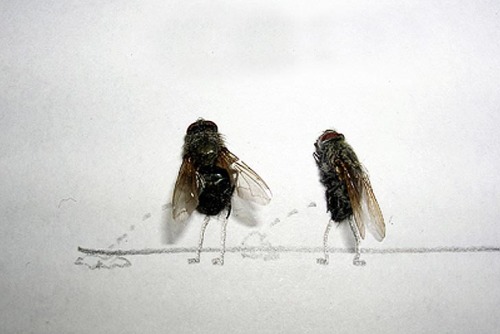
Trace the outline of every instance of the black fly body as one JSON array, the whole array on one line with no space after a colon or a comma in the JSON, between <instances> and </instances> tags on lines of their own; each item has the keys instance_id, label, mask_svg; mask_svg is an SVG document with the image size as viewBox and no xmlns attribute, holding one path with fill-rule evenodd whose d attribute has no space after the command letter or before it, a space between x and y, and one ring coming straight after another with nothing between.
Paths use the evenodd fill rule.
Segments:
<instances>
[{"instance_id":1,"label":"black fly body","mask_svg":"<svg viewBox=\"0 0 500 334\"><path fill-rule=\"evenodd\" d=\"M200 262L200 256L203 244L205 230L211 216L217 216L225 211L221 231L221 248L220 257L213 259L213 264L220 265L224 264L226 230L227 220L231 211L231 198L235 191L240 197L262 205L269 203L271 196L270 190L260 176L227 149L217 126L214 122L203 119L199 119L188 127L183 148L183 159L175 186L172 202L173 206L173 218L177 221L184 221L191 215L194 210L206 215L201 228L200 237L196 257L188 260L189 263L196 263Z\"/></svg>"}]
</instances>

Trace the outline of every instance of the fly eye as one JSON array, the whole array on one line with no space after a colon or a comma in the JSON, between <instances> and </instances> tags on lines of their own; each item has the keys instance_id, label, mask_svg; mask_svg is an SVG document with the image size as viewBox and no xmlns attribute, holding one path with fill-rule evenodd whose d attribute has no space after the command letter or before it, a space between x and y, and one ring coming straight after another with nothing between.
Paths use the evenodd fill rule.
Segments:
<instances>
[{"instance_id":1,"label":"fly eye","mask_svg":"<svg viewBox=\"0 0 500 334\"><path fill-rule=\"evenodd\" d=\"M217 125L213 122L200 119L194 123L193 123L189 126L187 130L187 134L191 134L199 132L206 130L211 130L209 131L217 132L218 130Z\"/></svg>"},{"instance_id":2,"label":"fly eye","mask_svg":"<svg viewBox=\"0 0 500 334\"><path fill-rule=\"evenodd\" d=\"M199 126L198 122L194 123L193 123L188 127L187 132L189 134L196 132L200 131L199 130Z\"/></svg>"},{"instance_id":3,"label":"fly eye","mask_svg":"<svg viewBox=\"0 0 500 334\"><path fill-rule=\"evenodd\" d=\"M210 130L216 132L218 131L218 127L217 126L214 122L210 121L203 121L205 129Z\"/></svg>"},{"instance_id":4,"label":"fly eye","mask_svg":"<svg viewBox=\"0 0 500 334\"><path fill-rule=\"evenodd\" d=\"M328 131L321 135L318 141L320 143L322 143L328 140L339 137L343 137L343 135L334 131Z\"/></svg>"}]
</instances>

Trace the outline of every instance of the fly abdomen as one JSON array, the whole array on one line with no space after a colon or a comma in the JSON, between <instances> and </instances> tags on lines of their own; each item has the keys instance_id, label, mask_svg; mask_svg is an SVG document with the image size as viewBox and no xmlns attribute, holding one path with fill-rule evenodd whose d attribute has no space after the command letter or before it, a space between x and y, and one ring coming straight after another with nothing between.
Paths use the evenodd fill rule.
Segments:
<instances>
[{"instance_id":1,"label":"fly abdomen","mask_svg":"<svg viewBox=\"0 0 500 334\"><path fill-rule=\"evenodd\" d=\"M344 185L334 188L327 188L326 193L327 208L331 215L333 221L340 222L350 217L353 213L349 198L346 189Z\"/></svg>"},{"instance_id":2,"label":"fly abdomen","mask_svg":"<svg viewBox=\"0 0 500 334\"><path fill-rule=\"evenodd\" d=\"M215 166L208 167L200 168L199 172L202 182L201 191L198 198L199 203L196 209L201 213L207 215L218 215L222 210L231 208L230 207L231 198L234 188L231 184L230 177L226 169Z\"/></svg>"},{"instance_id":3,"label":"fly abdomen","mask_svg":"<svg viewBox=\"0 0 500 334\"><path fill-rule=\"evenodd\" d=\"M330 213L333 221L340 222L350 217L353 213L350 201L345 183L341 180L339 178L335 172L331 171L326 172L322 171L321 180L326 189L325 193L326 195L327 209Z\"/></svg>"}]
</instances>

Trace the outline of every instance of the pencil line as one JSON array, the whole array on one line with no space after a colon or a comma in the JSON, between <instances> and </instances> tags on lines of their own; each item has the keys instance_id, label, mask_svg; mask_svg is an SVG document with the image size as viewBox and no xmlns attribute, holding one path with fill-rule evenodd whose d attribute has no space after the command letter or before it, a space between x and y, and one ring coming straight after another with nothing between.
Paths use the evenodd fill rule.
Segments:
<instances>
[{"instance_id":1,"label":"pencil line","mask_svg":"<svg viewBox=\"0 0 500 334\"><path fill-rule=\"evenodd\" d=\"M369 254L410 254L433 253L468 253L491 252L500 252L500 247L482 246L460 247L453 246L449 247L440 247L388 248L381 249L371 248L362 248L360 253ZM79 252L90 255L105 255L114 256L137 255L167 254L184 253L196 253L197 247L177 247L157 249L152 249L148 248L142 249L120 250L94 249L78 247ZM323 252L323 247L317 247L283 246L259 247L238 246L225 248L227 253L256 253L260 252L267 253L319 253ZM335 253L354 253L354 248L330 248L328 252ZM208 253L219 252L220 248L212 248L203 248L202 252Z\"/></svg>"}]
</instances>

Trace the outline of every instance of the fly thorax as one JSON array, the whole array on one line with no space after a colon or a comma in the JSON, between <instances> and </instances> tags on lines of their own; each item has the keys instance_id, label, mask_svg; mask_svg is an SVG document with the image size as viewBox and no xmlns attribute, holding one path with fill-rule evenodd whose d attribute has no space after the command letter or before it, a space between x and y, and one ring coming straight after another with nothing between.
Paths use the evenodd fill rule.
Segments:
<instances>
[{"instance_id":1,"label":"fly thorax","mask_svg":"<svg viewBox=\"0 0 500 334\"><path fill-rule=\"evenodd\" d=\"M213 166L216 162L219 156L220 152L221 146L219 142L216 137L210 136L200 136L195 138L189 146L189 154L194 161L195 165L200 167L205 166Z\"/></svg>"}]
</instances>

